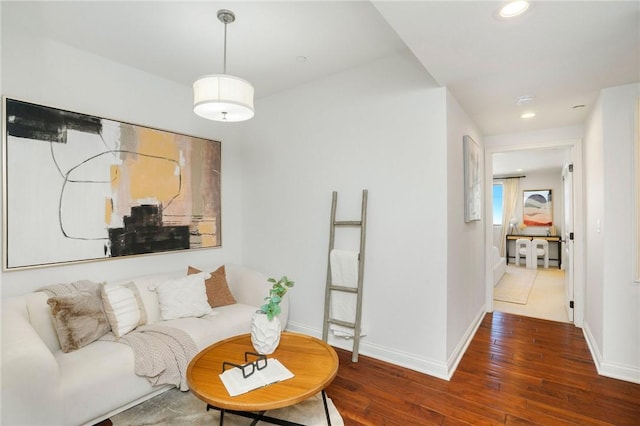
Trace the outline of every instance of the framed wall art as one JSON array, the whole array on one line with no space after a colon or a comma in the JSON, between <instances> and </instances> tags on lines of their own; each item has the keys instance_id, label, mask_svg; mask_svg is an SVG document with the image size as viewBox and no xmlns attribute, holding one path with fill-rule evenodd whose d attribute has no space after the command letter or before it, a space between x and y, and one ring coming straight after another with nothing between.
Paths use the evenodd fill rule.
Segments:
<instances>
[{"instance_id":1,"label":"framed wall art","mask_svg":"<svg viewBox=\"0 0 640 426\"><path fill-rule=\"evenodd\" d=\"M217 247L221 246L221 142L213 141L35 104L3 97L4 270L172 251Z\"/></svg>"},{"instance_id":2,"label":"framed wall art","mask_svg":"<svg viewBox=\"0 0 640 426\"><path fill-rule=\"evenodd\" d=\"M465 222L481 220L482 196L482 179L480 166L482 157L480 146L469 136L465 135L463 139L464 173L464 181L465 185L464 192L464 206Z\"/></svg>"},{"instance_id":3,"label":"framed wall art","mask_svg":"<svg viewBox=\"0 0 640 426\"><path fill-rule=\"evenodd\" d=\"M523 191L523 223L528 226L553 226L552 189L546 189L544 190L527 190Z\"/></svg>"}]
</instances>

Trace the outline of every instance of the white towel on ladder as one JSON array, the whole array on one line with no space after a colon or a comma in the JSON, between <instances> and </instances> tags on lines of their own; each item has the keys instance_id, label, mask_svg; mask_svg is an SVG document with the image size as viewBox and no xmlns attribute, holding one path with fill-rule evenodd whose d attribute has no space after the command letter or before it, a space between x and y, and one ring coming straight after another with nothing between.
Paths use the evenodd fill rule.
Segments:
<instances>
[{"instance_id":1,"label":"white towel on ladder","mask_svg":"<svg viewBox=\"0 0 640 426\"><path fill-rule=\"evenodd\" d=\"M350 287L357 287L358 281L358 261L359 253L350 251L333 249L330 254L331 279L332 285ZM355 323L357 304L357 294L339 291L332 291L331 299L330 314L331 318L344 321ZM330 324L330 329L335 336L347 338L353 338L355 330L350 328L334 324ZM364 335L361 330L361 336Z\"/></svg>"}]
</instances>

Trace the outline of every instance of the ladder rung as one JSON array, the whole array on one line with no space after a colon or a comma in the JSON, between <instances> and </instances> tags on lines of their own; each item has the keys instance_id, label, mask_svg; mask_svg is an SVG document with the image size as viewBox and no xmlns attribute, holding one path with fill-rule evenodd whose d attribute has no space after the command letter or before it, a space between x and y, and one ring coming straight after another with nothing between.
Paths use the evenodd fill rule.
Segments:
<instances>
[{"instance_id":1,"label":"ladder rung","mask_svg":"<svg viewBox=\"0 0 640 426\"><path fill-rule=\"evenodd\" d=\"M356 287L350 287L344 286L332 285L328 288L330 288L330 290L342 291L343 292L356 293L358 292L358 288Z\"/></svg>"},{"instance_id":2,"label":"ladder rung","mask_svg":"<svg viewBox=\"0 0 640 426\"><path fill-rule=\"evenodd\" d=\"M344 321L336 319L329 319L328 321L329 323L342 326L355 329L355 323Z\"/></svg>"},{"instance_id":3,"label":"ladder rung","mask_svg":"<svg viewBox=\"0 0 640 426\"><path fill-rule=\"evenodd\" d=\"M336 226L361 226L362 222L360 221L335 221L334 224Z\"/></svg>"}]
</instances>

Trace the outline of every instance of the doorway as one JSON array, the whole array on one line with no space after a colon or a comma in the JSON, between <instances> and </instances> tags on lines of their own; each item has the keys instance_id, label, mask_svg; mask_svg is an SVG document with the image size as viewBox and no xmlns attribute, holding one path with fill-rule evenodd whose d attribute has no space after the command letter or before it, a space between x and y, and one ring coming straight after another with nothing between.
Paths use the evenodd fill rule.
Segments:
<instances>
[{"instance_id":1,"label":"doorway","mask_svg":"<svg viewBox=\"0 0 640 426\"><path fill-rule=\"evenodd\" d=\"M581 170L581 139L551 143L541 143L524 146L507 146L485 147L486 194L487 226L486 238L488 254L497 244L504 244L504 234L500 235L493 223L493 207L492 190L495 176L505 177L504 163L512 165L525 158L526 166L520 171L512 170L506 174L521 177L522 184L518 190L521 197L524 189L551 189L555 201L552 227L545 229L538 227L522 228L522 200L518 211L514 215L509 233L533 235L554 235L561 242L554 246L555 256L561 256L562 269L558 269L557 263L544 270L541 265L534 270L535 278L526 303L506 303L500 300L494 301L494 284L492 272L491 261L487 261L487 272L486 303L488 312L495 310L557 321L573 322L580 327L582 322L582 304L583 284L581 270L583 264L581 244L568 239L582 223L582 209L574 208L581 203L582 180L577 171ZM571 163L572 179L567 183L563 178ZM513 250L506 269L514 267ZM549 154L561 157L552 161ZM514 229L514 221L520 227ZM567 184L571 190L567 195ZM511 269L512 273L519 271Z\"/></svg>"}]
</instances>

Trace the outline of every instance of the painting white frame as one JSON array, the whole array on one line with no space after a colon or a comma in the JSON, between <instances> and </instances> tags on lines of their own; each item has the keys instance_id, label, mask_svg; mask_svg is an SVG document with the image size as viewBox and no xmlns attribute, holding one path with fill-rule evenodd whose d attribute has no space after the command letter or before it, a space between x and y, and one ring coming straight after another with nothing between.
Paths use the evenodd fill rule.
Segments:
<instances>
[{"instance_id":1,"label":"painting white frame","mask_svg":"<svg viewBox=\"0 0 640 426\"><path fill-rule=\"evenodd\" d=\"M637 100L636 107L635 139L634 150L634 181L635 211L634 224L635 228L634 232L635 242L634 240L635 251L634 280L636 283L640 283L640 99Z\"/></svg>"},{"instance_id":2,"label":"painting white frame","mask_svg":"<svg viewBox=\"0 0 640 426\"><path fill-rule=\"evenodd\" d=\"M482 177L481 170L482 152L479 145L468 135L463 136L464 179L464 218L465 222L478 221L482 219Z\"/></svg>"}]
</instances>

